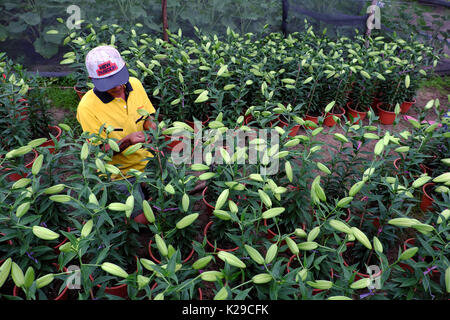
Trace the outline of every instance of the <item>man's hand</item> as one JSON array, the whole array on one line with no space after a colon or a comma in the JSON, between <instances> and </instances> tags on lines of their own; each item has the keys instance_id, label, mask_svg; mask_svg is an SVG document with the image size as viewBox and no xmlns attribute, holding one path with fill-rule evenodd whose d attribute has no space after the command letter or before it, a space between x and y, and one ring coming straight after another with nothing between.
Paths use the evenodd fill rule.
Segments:
<instances>
[{"instance_id":1,"label":"man's hand","mask_svg":"<svg viewBox=\"0 0 450 320\"><path fill-rule=\"evenodd\" d=\"M145 134L142 132L140 131L136 131L138 132L134 132L128 135L126 138L128 138L130 145L133 145L139 143L144 143L145 141Z\"/></svg>"},{"instance_id":2,"label":"man's hand","mask_svg":"<svg viewBox=\"0 0 450 320\"><path fill-rule=\"evenodd\" d=\"M151 116L144 122L143 127L145 131L149 130L149 128L153 128L151 129L156 130L157 127L155 123L153 122L154 118Z\"/></svg>"}]
</instances>

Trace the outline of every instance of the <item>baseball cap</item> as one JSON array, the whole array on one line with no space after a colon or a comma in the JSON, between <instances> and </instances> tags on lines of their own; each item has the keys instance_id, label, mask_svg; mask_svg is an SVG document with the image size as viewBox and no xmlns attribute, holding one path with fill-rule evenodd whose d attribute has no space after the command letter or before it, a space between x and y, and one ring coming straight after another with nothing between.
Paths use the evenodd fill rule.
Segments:
<instances>
[{"instance_id":1,"label":"baseball cap","mask_svg":"<svg viewBox=\"0 0 450 320\"><path fill-rule=\"evenodd\" d=\"M118 51L113 46L98 46L87 53L85 62L88 73L96 89L103 92L111 89L119 85L122 85L127 83L129 79L129 73L124 61Z\"/></svg>"}]
</instances>

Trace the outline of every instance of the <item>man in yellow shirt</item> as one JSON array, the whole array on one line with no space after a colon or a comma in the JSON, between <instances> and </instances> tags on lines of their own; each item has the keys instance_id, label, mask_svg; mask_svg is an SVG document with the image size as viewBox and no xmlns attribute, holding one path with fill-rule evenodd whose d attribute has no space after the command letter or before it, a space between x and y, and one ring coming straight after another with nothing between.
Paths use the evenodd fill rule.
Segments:
<instances>
[{"instance_id":1,"label":"man in yellow shirt","mask_svg":"<svg viewBox=\"0 0 450 320\"><path fill-rule=\"evenodd\" d=\"M123 175L113 175L112 179L116 180L126 178L133 184L136 179L126 173L131 169L143 171L152 154L144 148L126 157L122 152L132 145L145 142L145 135L143 131L151 127L156 128L151 117L145 118L138 113L138 109L142 108L151 114L156 112L140 81L136 78L130 77L124 61L117 50L110 46L100 46L91 50L86 57L86 67L90 78L94 85L94 89L88 91L81 100L77 109L77 119L85 132L98 133L102 125L106 128L110 125L115 129L109 133L109 138L117 138L120 151L115 152L110 163L118 167ZM119 185L119 191L129 195L125 185ZM140 211L135 209L131 217L136 217ZM138 191L144 197L141 186L137 185ZM100 135L106 138L106 132L102 131ZM106 151L110 145L104 145Z\"/></svg>"}]
</instances>

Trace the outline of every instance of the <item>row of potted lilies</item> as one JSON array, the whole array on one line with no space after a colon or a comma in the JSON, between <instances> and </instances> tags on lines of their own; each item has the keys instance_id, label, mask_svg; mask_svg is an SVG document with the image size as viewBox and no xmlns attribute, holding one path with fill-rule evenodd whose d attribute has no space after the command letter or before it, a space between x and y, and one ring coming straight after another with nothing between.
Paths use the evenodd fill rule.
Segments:
<instances>
[{"instance_id":1,"label":"row of potted lilies","mask_svg":"<svg viewBox=\"0 0 450 320\"><path fill-rule=\"evenodd\" d=\"M151 143L133 145L123 152L127 157L143 146L154 153L144 171L129 171L136 181L110 180L111 175L121 174L119 168L108 163L118 143L113 139L92 134L76 137L71 127L61 123L62 135L55 143L53 152L38 139L4 153L1 164L8 161L12 169L23 173L21 180L9 181L3 174L0 180L0 294L2 299L201 299L250 299L255 300L332 299L447 299L450 291L450 267L448 256L450 176L448 119L439 99L432 99L424 106L418 120L410 120L410 129L400 132L382 131L377 116L369 111L364 125L344 116L337 121L342 131L324 129L322 119L316 124L294 116L295 124L246 123L244 114L232 119L220 113L203 128L199 120L193 126L182 121L157 120L157 127L145 132L152 137ZM29 146L40 156L28 169L21 160ZM433 125L422 121L431 112L436 112L437 121ZM105 153L97 142L110 145L111 149ZM431 197L432 203L422 204L426 193ZM201 181L206 184L202 191L194 191ZM119 185L129 191L128 196L119 190ZM144 184L144 198L137 189ZM432 193L424 186L433 183ZM115 128L106 127L107 134ZM136 208L139 216L132 215ZM160 119L158 109L155 119Z\"/></svg>"},{"instance_id":2,"label":"row of potted lilies","mask_svg":"<svg viewBox=\"0 0 450 320\"><path fill-rule=\"evenodd\" d=\"M289 114L273 117L273 110L279 106L289 107L291 114L317 122L319 116L324 117L326 126L335 126L334 117L351 116L357 121L364 119L370 109L379 115L383 124L392 124L399 113L406 113L413 104L420 81L436 66L439 58L432 49L413 38L375 36L367 40L362 34L353 38L343 37L332 39L325 34L316 34L306 21L305 31L293 33L286 37L278 33L273 33L263 36L250 33L241 35L228 28L225 38L206 35L196 28L196 39L185 38L180 30L176 33L169 33L169 42L139 32L139 26L128 31L116 25L101 25L101 20L97 27L91 24L69 34L65 42L71 49L60 63L72 65L79 76L79 86L87 88L84 72L84 56L89 49L102 44L115 46L123 55L131 74L143 82L151 100L160 108L162 114L174 121L199 119L205 123L222 112L225 118L233 118L246 113L251 108L250 117L255 121L291 123L293 118ZM325 113L325 108L331 101L335 101L333 108Z\"/></svg>"}]
</instances>

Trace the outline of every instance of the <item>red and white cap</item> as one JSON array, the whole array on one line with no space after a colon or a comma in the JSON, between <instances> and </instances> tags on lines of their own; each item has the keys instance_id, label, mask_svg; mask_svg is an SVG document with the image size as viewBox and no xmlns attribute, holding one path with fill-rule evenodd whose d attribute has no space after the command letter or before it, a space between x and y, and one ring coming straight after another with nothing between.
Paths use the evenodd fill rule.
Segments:
<instances>
[{"instance_id":1,"label":"red and white cap","mask_svg":"<svg viewBox=\"0 0 450 320\"><path fill-rule=\"evenodd\" d=\"M129 74L124 61L118 51L113 46L98 46L87 53L85 62L88 73L96 89L103 92L111 89L117 86L122 85L127 83L129 79Z\"/></svg>"}]
</instances>

